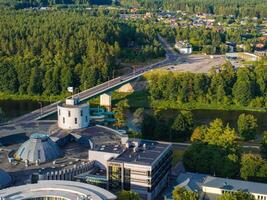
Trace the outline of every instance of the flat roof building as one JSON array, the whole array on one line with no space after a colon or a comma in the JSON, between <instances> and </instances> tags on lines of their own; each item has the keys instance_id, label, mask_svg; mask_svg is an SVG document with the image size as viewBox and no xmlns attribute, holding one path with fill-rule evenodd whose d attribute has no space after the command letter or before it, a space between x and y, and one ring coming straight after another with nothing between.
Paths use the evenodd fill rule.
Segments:
<instances>
[{"instance_id":1,"label":"flat roof building","mask_svg":"<svg viewBox=\"0 0 267 200\"><path fill-rule=\"evenodd\" d=\"M267 200L267 184L263 183L254 182L238 180L234 179L223 178L211 176L204 174L192 173L189 172L185 173L181 173L177 179L176 184L174 187L178 186L179 187L183 187L188 190L198 192L200 196L200 199L211 200L215 200L224 193L236 192L240 190L250 193L254 196L256 200ZM171 199L171 191L169 191L167 199Z\"/></svg>"},{"instance_id":2,"label":"flat roof building","mask_svg":"<svg viewBox=\"0 0 267 200\"><path fill-rule=\"evenodd\" d=\"M107 172L109 187L109 189L114 190L119 189L130 190L139 193L143 199L155 199L159 194L163 188L167 186L169 174L170 174L172 158L172 148L171 144L167 143L163 143L143 140L139 141L134 140L128 143L123 153L116 157L112 159L108 160L107 165L108 165Z\"/></svg>"}]
</instances>

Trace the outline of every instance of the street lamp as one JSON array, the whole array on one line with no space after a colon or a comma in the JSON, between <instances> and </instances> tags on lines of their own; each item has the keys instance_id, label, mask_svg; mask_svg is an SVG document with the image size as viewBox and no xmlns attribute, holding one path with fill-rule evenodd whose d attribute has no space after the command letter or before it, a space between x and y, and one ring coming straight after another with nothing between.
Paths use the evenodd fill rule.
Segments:
<instances>
[{"instance_id":1,"label":"street lamp","mask_svg":"<svg viewBox=\"0 0 267 200\"><path fill-rule=\"evenodd\" d=\"M74 97L75 97L77 93L78 95L77 95L79 99L79 89L78 87L74 89Z\"/></svg>"},{"instance_id":2,"label":"street lamp","mask_svg":"<svg viewBox=\"0 0 267 200\"><path fill-rule=\"evenodd\" d=\"M38 102L40 106L41 116L43 115L42 104L42 102Z\"/></svg>"},{"instance_id":3,"label":"street lamp","mask_svg":"<svg viewBox=\"0 0 267 200\"><path fill-rule=\"evenodd\" d=\"M135 65L134 67L133 65L133 75L135 75L136 69Z\"/></svg>"}]
</instances>

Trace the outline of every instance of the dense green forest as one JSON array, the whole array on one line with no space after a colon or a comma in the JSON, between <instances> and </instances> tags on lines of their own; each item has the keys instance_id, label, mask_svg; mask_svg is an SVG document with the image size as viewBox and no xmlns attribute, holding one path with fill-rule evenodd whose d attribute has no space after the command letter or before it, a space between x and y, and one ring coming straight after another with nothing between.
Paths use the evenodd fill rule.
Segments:
<instances>
[{"instance_id":1,"label":"dense green forest","mask_svg":"<svg viewBox=\"0 0 267 200\"><path fill-rule=\"evenodd\" d=\"M148 85L148 90L150 97L154 100L160 100L181 103L199 103L208 104L213 103L223 105L232 105L249 106L255 108L267 108L267 67L262 63L258 63L256 66L234 69L231 65L227 64L219 70L214 70L209 74L179 73L165 72L153 72L147 75Z\"/></svg>"},{"instance_id":2,"label":"dense green forest","mask_svg":"<svg viewBox=\"0 0 267 200\"><path fill-rule=\"evenodd\" d=\"M125 22L106 17L94 17L84 12L58 11L51 12L29 11L7 11L1 10L0 21L0 85L0 91L7 93L14 93L34 95L56 95L64 93L69 85L83 90L99 83L107 80L113 76L113 71L116 70L120 61L132 59L144 60L147 58L153 58L164 55L164 51L161 45L156 39L156 32L151 25L143 23Z\"/></svg>"},{"instance_id":3,"label":"dense green forest","mask_svg":"<svg viewBox=\"0 0 267 200\"><path fill-rule=\"evenodd\" d=\"M259 0L200 0L202 1L196 0L120 0L121 5L130 6L136 6L151 9L155 9L162 8L166 10L170 10L174 11L179 10L186 11L192 13L196 13L200 12L213 14L224 15L233 15L237 17L251 16L256 17L254 16L261 17L267 17L267 1L265 0L257 1Z\"/></svg>"},{"instance_id":4,"label":"dense green forest","mask_svg":"<svg viewBox=\"0 0 267 200\"><path fill-rule=\"evenodd\" d=\"M92 4L101 5L112 5L119 5L129 7L137 7L150 10L161 9L170 10L174 11L179 10L186 11L191 13L195 13L200 12L213 14L224 15L233 15L237 17L251 16L252 17L267 17L267 0L260 0L262 1L254 0L197 0L21 0L0 0L0 5L8 6L12 6L18 8L23 8L31 6L45 6L59 4L83 4L94 5Z\"/></svg>"},{"instance_id":5,"label":"dense green forest","mask_svg":"<svg viewBox=\"0 0 267 200\"><path fill-rule=\"evenodd\" d=\"M113 3L116 3L116 1L108 0L21 0L0 0L0 6L5 6L17 8L25 8L29 7L42 6L61 5L75 4L78 5L82 4L89 5L109 5Z\"/></svg>"}]
</instances>

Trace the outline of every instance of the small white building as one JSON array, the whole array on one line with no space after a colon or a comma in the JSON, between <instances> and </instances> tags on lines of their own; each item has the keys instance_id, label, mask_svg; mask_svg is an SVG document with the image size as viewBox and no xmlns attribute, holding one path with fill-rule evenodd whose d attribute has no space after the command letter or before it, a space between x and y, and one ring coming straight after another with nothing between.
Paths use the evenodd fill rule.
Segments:
<instances>
[{"instance_id":1,"label":"small white building","mask_svg":"<svg viewBox=\"0 0 267 200\"><path fill-rule=\"evenodd\" d=\"M71 130L84 128L88 127L90 119L89 120L90 115L89 110L89 105L87 104L80 104L79 98L67 98L65 102L58 105L58 127L62 129Z\"/></svg>"},{"instance_id":2,"label":"small white building","mask_svg":"<svg viewBox=\"0 0 267 200\"><path fill-rule=\"evenodd\" d=\"M180 53L181 54L192 54L192 46L186 41L178 41L180 42L176 42L175 47Z\"/></svg>"}]
</instances>

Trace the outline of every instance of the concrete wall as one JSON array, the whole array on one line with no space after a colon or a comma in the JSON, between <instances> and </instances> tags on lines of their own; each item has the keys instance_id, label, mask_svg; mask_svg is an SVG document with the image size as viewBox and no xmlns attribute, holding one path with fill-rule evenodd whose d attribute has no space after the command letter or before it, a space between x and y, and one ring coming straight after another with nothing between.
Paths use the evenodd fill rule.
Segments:
<instances>
[{"instance_id":1,"label":"concrete wall","mask_svg":"<svg viewBox=\"0 0 267 200\"><path fill-rule=\"evenodd\" d=\"M100 96L100 105L103 106L111 107L112 106L111 99L111 95L106 93L105 93L101 95Z\"/></svg>"},{"instance_id":2,"label":"concrete wall","mask_svg":"<svg viewBox=\"0 0 267 200\"><path fill-rule=\"evenodd\" d=\"M213 194L222 195L223 191L224 190L220 188L210 187L202 186L202 191L209 194ZM265 194L251 193L255 198L257 200L264 200L264 198L267 199L267 195ZM227 190L226 191L227 193Z\"/></svg>"},{"instance_id":3,"label":"concrete wall","mask_svg":"<svg viewBox=\"0 0 267 200\"><path fill-rule=\"evenodd\" d=\"M79 105L71 107L69 106L58 106L58 127L62 129L69 129L67 130L74 129L78 129L87 127L89 124L90 119L89 112L89 105L87 104L82 104L84 105ZM70 115L69 117L69 113L70 111ZM82 115L81 117L81 113L82 111Z\"/></svg>"},{"instance_id":4,"label":"concrete wall","mask_svg":"<svg viewBox=\"0 0 267 200\"><path fill-rule=\"evenodd\" d=\"M107 170L107 161L118 156L120 154L105 152L90 150L89 149L88 156L89 161L95 161L95 165L96 163L101 169L106 170Z\"/></svg>"},{"instance_id":5,"label":"concrete wall","mask_svg":"<svg viewBox=\"0 0 267 200\"><path fill-rule=\"evenodd\" d=\"M78 165L74 165L73 167L69 169L57 170L51 171L44 174L39 174L39 180L68 180L72 181L76 175L87 172L88 171L94 167L94 163L92 162L88 163L86 163Z\"/></svg>"}]
</instances>

